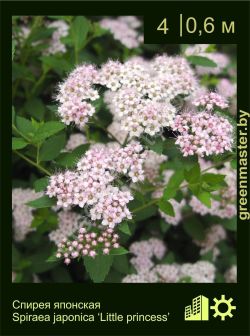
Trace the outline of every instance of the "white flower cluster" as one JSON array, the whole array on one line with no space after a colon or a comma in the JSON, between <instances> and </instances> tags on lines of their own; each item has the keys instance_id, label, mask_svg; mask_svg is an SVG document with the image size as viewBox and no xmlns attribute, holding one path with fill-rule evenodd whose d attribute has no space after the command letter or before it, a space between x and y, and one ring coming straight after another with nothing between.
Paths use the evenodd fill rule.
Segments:
<instances>
[{"instance_id":1,"label":"white flower cluster","mask_svg":"<svg viewBox=\"0 0 250 336\"><path fill-rule=\"evenodd\" d=\"M84 134L80 133L73 133L75 134L71 134L69 138L65 147L66 152L67 151L71 151L78 147L79 146L87 143L87 140Z\"/></svg>"},{"instance_id":2,"label":"white flower cluster","mask_svg":"<svg viewBox=\"0 0 250 336\"><path fill-rule=\"evenodd\" d=\"M119 41L126 47L130 49L137 48L143 41L143 36L136 30L141 26L141 22L134 16L119 16L121 17L113 18L106 18L102 19L99 23L102 28L107 29L112 33L115 39Z\"/></svg>"},{"instance_id":3,"label":"white flower cluster","mask_svg":"<svg viewBox=\"0 0 250 336\"><path fill-rule=\"evenodd\" d=\"M89 103L95 100L99 97L97 90L93 86L97 84L106 86L112 93L106 93L105 100L108 104L111 112L114 116L114 121L119 122L120 126L120 131L125 132L131 137L136 136L140 136L144 132L152 136L160 132L163 127L167 127L172 125L176 114L176 108L171 104L171 100L180 94L189 95L197 88L197 82L193 72L187 61L181 57L172 57L165 55L155 57L152 61L145 61L139 58L129 60L123 64L117 61L109 61L103 65L98 70L90 65L82 65L76 68L60 86L57 98L60 104L59 109L59 114L64 123L69 124L73 122L81 129L86 124L95 111L95 107Z\"/></svg>"},{"instance_id":4,"label":"white flower cluster","mask_svg":"<svg viewBox=\"0 0 250 336\"><path fill-rule=\"evenodd\" d=\"M47 27L50 28L54 28L55 30L52 34L52 36L49 42L49 45L47 49L45 49L44 54L47 55L53 55L57 53L65 53L66 49L65 45L61 42L61 38L67 36L68 34L69 28L68 24L64 21L60 20L57 20L50 23L48 23Z\"/></svg>"},{"instance_id":5,"label":"white flower cluster","mask_svg":"<svg viewBox=\"0 0 250 336\"><path fill-rule=\"evenodd\" d=\"M213 257L214 261L219 254L219 250L216 246L219 242L225 239L226 239L226 232L222 225L216 224L218 225L213 225L209 228L207 229L205 239L203 240L195 240L195 244L200 247L201 247L200 254L201 255L203 255L211 251L212 251L213 255Z\"/></svg>"},{"instance_id":6,"label":"white flower cluster","mask_svg":"<svg viewBox=\"0 0 250 336\"><path fill-rule=\"evenodd\" d=\"M93 145L80 160L77 164L77 170L73 171L68 171L52 176L46 193L50 197L56 197L58 206L68 207L77 205L82 208L86 205L90 207L90 216L92 221L101 220L102 224L113 228L116 224L120 223L126 218L131 219L132 215L127 207L127 203L133 198L130 192L125 188L120 189L110 184L118 178L117 174L123 175L127 175L133 182L142 181L144 178L143 164L145 157L144 153L141 153L143 147L137 142L133 141L122 149L118 144L100 145Z\"/></svg>"},{"instance_id":7,"label":"white flower cluster","mask_svg":"<svg viewBox=\"0 0 250 336\"><path fill-rule=\"evenodd\" d=\"M215 269L214 265L206 261L199 261L193 264L188 263L180 264L156 264L155 260L161 260L167 252L167 248L164 242L155 238L150 238L152 239L132 243L129 249L135 256L130 261L138 274L129 274L122 279L122 283L157 283L155 282L173 283L190 280L191 282L198 283L210 283L214 281L215 273Z\"/></svg>"},{"instance_id":8,"label":"white flower cluster","mask_svg":"<svg viewBox=\"0 0 250 336\"><path fill-rule=\"evenodd\" d=\"M33 218L32 208L26 205L26 203L42 196L42 193L37 193L31 189L14 188L12 191L12 213L14 221L13 223L14 233L14 241L21 241L25 239L26 235L30 232L35 230L31 226Z\"/></svg>"},{"instance_id":9,"label":"white flower cluster","mask_svg":"<svg viewBox=\"0 0 250 336\"><path fill-rule=\"evenodd\" d=\"M72 211L63 210L58 213L58 225L57 229L50 232L49 235L49 239L55 243L57 246L66 236L67 238L71 236L83 225L83 223L82 216Z\"/></svg>"},{"instance_id":10,"label":"white flower cluster","mask_svg":"<svg viewBox=\"0 0 250 336\"><path fill-rule=\"evenodd\" d=\"M224 275L225 279L226 282L229 283L237 283L237 267L238 266L234 265L232 266L226 271Z\"/></svg>"}]
</instances>

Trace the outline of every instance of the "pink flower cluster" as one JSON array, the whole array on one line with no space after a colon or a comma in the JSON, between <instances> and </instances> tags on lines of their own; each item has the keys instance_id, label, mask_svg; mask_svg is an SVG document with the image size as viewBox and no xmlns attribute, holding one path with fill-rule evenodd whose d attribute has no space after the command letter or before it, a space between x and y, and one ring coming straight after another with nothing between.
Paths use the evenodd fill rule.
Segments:
<instances>
[{"instance_id":1,"label":"pink flower cluster","mask_svg":"<svg viewBox=\"0 0 250 336\"><path fill-rule=\"evenodd\" d=\"M105 255L109 254L111 249L115 249L119 247L118 241L119 237L110 227L98 233L94 232L89 232L84 228L79 228L78 234L75 238L69 239L64 238L58 245L58 249L56 255L57 258L63 258L66 265L70 264L72 259L75 259L82 256L89 256L93 258L100 253Z\"/></svg>"},{"instance_id":2,"label":"pink flower cluster","mask_svg":"<svg viewBox=\"0 0 250 336\"><path fill-rule=\"evenodd\" d=\"M63 210L58 213L58 225L57 229L50 232L49 235L49 239L55 243L57 246L65 237L69 237L73 235L82 225L82 219L80 215L72 211Z\"/></svg>"},{"instance_id":3,"label":"pink flower cluster","mask_svg":"<svg viewBox=\"0 0 250 336\"><path fill-rule=\"evenodd\" d=\"M236 95L237 86L236 83L232 83L232 82L225 78L222 78L217 85L217 89L219 93L219 94L227 98L230 98Z\"/></svg>"},{"instance_id":4,"label":"pink flower cluster","mask_svg":"<svg viewBox=\"0 0 250 336\"><path fill-rule=\"evenodd\" d=\"M130 192L126 190L122 190L110 184L117 178L117 173L129 176L133 182L144 180L144 173L142 167L144 161L145 155L141 153L142 147L138 142L132 142L123 148L116 144L108 145L96 145L86 152L82 159L78 162L76 171L67 171L51 177L49 185L47 188L47 194L50 197L57 197L57 205L65 207L73 206L77 205L82 208L86 205L91 207L90 214L92 221L101 220L103 225L107 225L112 228L126 218L131 219L131 214L126 204L133 198Z\"/></svg>"},{"instance_id":5,"label":"pink flower cluster","mask_svg":"<svg viewBox=\"0 0 250 336\"><path fill-rule=\"evenodd\" d=\"M25 204L42 196L42 193L36 193L33 189L28 189L16 188L12 190L12 215L14 220L13 223L14 233L14 237L15 241L21 241L25 239L26 235L30 232L34 231L35 229L31 227L32 222L33 218L32 208Z\"/></svg>"},{"instance_id":6,"label":"pink flower cluster","mask_svg":"<svg viewBox=\"0 0 250 336\"><path fill-rule=\"evenodd\" d=\"M155 238L151 238L151 239L143 241L132 243L134 244L131 244L129 251L136 255L130 261L133 266L134 266L138 273L150 270L154 265L154 264L151 259L155 257L159 260L163 258L165 254L167 249L164 243L160 240Z\"/></svg>"},{"instance_id":7,"label":"pink flower cluster","mask_svg":"<svg viewBox=\"0 0 250 336\"><path fill-rule=\"evenodd\" d=\"M233 127L227 119L215 114L214 115L208 112L200 112L198 113L190 111L192 112L185 112L176 116L173 128L173 130L180 133L177 137L176 144L180 145L180 149L184 156L192 155L196 154L202 157L205 155L220 154L232 150L233 136Z\"/></svg>"},{"instance_id":8,"label":"pink flower cluster","mask_svg":"<svg viewBox=\"0 0 250 336\"><path fill-rule=\"evenodd\" d=\"M95 108L88 102L96 100L99 96L98 91L92 86L98 82L97 77L98 73L94 66L85 64L78 67L73 71L72 71L68 77L64 82L59 85L57 97L56 98L59 103L58 113L62 120L66 125L73 123L78 127L82 129L88 121L90 117L94 114Z\"/></svg>"},{"instance_id":9,"label":"pink flower cluster","mask_svg":"<svg viewBox=\"0 0 250 336\"><path fill-rule=\"evenodd\" d=\"M205 110L210 111L216 107L223 109L227 108L229 106L225 98L219 94L218 94L214 92L210 92L206 94L204 94L202 95L193 100L193 105L197 107L203 107Z\"/></svg>"},{"instance_id":10,"label":"pink flower cluster","mask_svg":"<svg viewBox=\"0 0 250 336\"><path fill-rule=\"evenodd\" d=\"M75 134L71 134L69 138L65 147L66 152L67 151L71 151L78 147L79 146L87 143L87 140L84 134L80 133L73 133Z\"/></svg>"},{"instance_id":11,"label":"pink flower cluster","mask_svg":"<svg viewBox=\"0 0 250 336\"><path fill-rule=\"evenodd\" d=\"M130 49L138 47L142 42L143 40L143 36L139 34L137 30L136 29L140 27L141 23L136 17L132 16L121 16L114 19L111 18L107 18L103 19L99 22L101 27L110 30L116 40L120 41L123 45Z\"/></svg>"},{"instance_id":12,"label":"pink flower cluster","mask_svg":"<svg viewBox=\"0 0 250 336\"><path fill-rule=\"evenodd\" d=\"M159 178L159 171L161 163L167 161L167 156L162 154L159 154L151 150L147 150L149 151L146 151L146 159L144 165L145 176L150 182L154 184L157 183L157 178Z\"/></svg>"},{"instance_id":13,"label":"pink flower cluster","mask_svg":"<svg viewBox=\"0 0 250 336\"><path fill-rule=\"evenodd\" d=\"M226 283L237 283L237 267L236 265L233 265L225 272L224 276Z\"/></svg>"},{"instance_id":14,"label":"pink flower cluster","mask_svg":"<svg viewBox=\"0 0 250 336\"><path fill-rule=\"evenodd\" d=\"M201 247L200 254L201 255L203 255L212 250L214 259L219 255L219 251L216 246L218 243L226 238L226 232L222 225L216 224L218 225L213 225L206 231L206 235L204 240L195 240L195 244L200 247Z\"/></svg>"},{"instance_id":15,"label":"pink flower cluster","mask_svg":"<svg viewBox=\"0 0 250 336\"><path fill-rule=\"evenodd\" d=\"M61 42L61 38L66 36L68 35L69 27L67 23L61 20L57 20L47 24L48 29L49 28L54 28L55 30L52 35L50 42L49 40L49 45L47 49L45 49L44 54L47 55L52 55L58 53L65 53L66 49L65 45Z\"/></svg>"}]
</instances>

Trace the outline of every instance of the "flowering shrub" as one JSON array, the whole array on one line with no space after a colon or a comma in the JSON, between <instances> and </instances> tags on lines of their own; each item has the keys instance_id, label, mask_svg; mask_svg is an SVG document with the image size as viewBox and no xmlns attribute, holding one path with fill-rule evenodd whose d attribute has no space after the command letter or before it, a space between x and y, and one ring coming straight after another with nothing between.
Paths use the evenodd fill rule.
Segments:
<instances>
[{"instance_id":1,"label":"flowering shrub","mask_svg":"<svg viewBox=\"0 0 250 336\"><path fill-rule=\"evenodd\" d=\"M13 17L13 107L12 114L13 184L12 201L13 219L12 282L120 282L124 283L237 282L236 255L236 184L235 123L236 87L235 46L195 45L164 46L143 44L143 21L137 17L44 17Z\"/></svg>"}]
</instances>

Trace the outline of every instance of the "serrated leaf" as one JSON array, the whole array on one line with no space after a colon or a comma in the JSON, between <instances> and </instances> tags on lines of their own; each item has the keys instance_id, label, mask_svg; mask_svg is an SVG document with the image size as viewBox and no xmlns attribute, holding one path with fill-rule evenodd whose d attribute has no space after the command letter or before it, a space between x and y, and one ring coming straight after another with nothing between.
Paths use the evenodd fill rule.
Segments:
<instances>
[{"instance_id":1,"label":"serrated leaf","mask_svg":"<svg viewBox=\"0 0 250 336\"><path fill-rule=\"evenodd\" d=\"M199 182L200 181L201 173L200 167L199 163L197 163L189 170L185 170L184 172L184 176L187 182L191 183L189 184L194 184Z\"/></svg>"},{"instance_id":2,"label":"serrated leaf","mask_svg":"<svg viewBox=\"0 0 250 336\"><path fill-rule=\"evenodd\" d=\"M165 189L164 188L163 199L166 200L176 197L175 196L177 191L184 178L183 170L177 170L171 177Z\"/></svg>"},{"instance_id":3,"label":"serrated leaf","mask_svg":"<svg viewBox=\"0 0 250 336\"><path fill-rule=\"evenodd\" d=\"M121 255L128 254L129 252L128 250L123 247L118 247L120 248L114 248L110 250L110 255Z\"/></svg>"},{"instance_id":4,"label":"serrated leaf","mask_svg":"<svg viewBox=\"0 0 250 336\"><path fill-rule=\"evenodd\" d=\"M213 61L210 59L206 57L201 56L191 55L186 57L188 61L194 65L202 66L207 67L217 67L217 64Z\"/></svg>"},{"instance_id":5,"label":"serrated leaf","mask_svg":"<svg viewBox=\"0 0 250 336\"><path fill-rule=\"evenodd\" d=\"M65 134L61 134L49 138L49 139L45 141L41 147L39 157L40 161L49 161L54 159L59 156L59 155L61 151L65 146L66 140Z\"/></svg>"},{"instance_id":6,"label":"serrated leaf","mask_svg":"<svg viewBox=\"0 0 250 336\"><path fill-rule=\"evenodd\" d=\"M118 228L119 230L120 231L128 235L131 235L131 232L129 226L127 222L122 222L124 223L119 224Z\"/></svg>"},{"instance_id":7,"label":"serrated leaf","mask_svg":"<svg viewBox=\"0 0 250 336\"><path fill-rule=\"evenodd\" d=\"M29 206L35 208L41 208L50 207L56 205L56 199L54 198L50 198L50 197L46 195L37 199L26 203Z\"/></svg>"},{"instance_id":8,"label":"serrated leaf","mask_svg":"<svg viewBox=\"0 0 250 336\"><path fill-rule=\"evenodd\" d=\"M29 114L31 116L39 120L42 120L44 117L45 109L44 105L41 100L42 99L35 98L31 98L33 99L28 100L25 105L25 109Z\"/></svg>"},{"instance_id":9,"label":"serrated leaf","mask_svg":"<svg viewBox=\"0 0 250 336\"><path fill-rule=\"evenodd\" d=\"M26 136L30 138L32 138L34 136L35 130L34 126L33 126L31 121L25 118L18 116L16 116L16 126L19 131Z\"/></svg>"},{"instance_id":10,"label":"serrated leaf","mask_svg":"<svg viewBox=\"0 0 250 336\"><path fill-rule=\"evenodd\" d=\"M83 16L77 16L73 21L71 25L70 30L71 36L75 46L75 49L78 51L82 49L85 43L89 30L91 27L89 20L88 20Z\"/></svg>"},{"instance_id":11,"label":"serrated leaf","mask_svg":"<svg viewBox=\"0 0 250 336\"><path fill-rule=\"evenodd\" d=\"M13 137L12 140L12 150L15 150L24 148L29 144L26 141L21 138L17 138Z\"/></svg>"},{"instance_id":12,"label":"serrated leaf","mask_svg":"<svg viewBox=\"0 0 250 336\"><path fill-rule=\"evenodd\" d=\"M66 127L65 126L63 123L55 121L49 121L40 126L38 130L37 130L33 139L33 141L37 143L43 141L47 138L57 133Z\"/></svg>"},{"instance_id":13,"label":"serrated leaf","mask_svg":"<svg viewBox=\"0 0 250 336\"><path fill-rule=\"evenodd\" d=\"M204 181L209 184L212 185L216 185L224 181L225 177L225 175L219 174L207 173L203 175L202 176L202 181Z\"/></svg>"},{"instance_id":14,"label":"serrated leaf","mask_svg":"<svg viewBox=\"0 0 250 336\"><path fill-rule=\"evenodd\" d=\"M77 162L81 157L89 148L89 144L85 144L79 146L71 152L69 153L61 153L56 160L57 163L62 166L67 168L71 168L75 166Z\"/></svg>"},{"instance_id":15,"label":"serrated leaf","mask_svg":"<svg viewBox=\"0 0 250 336\"><path fill-rule=\"evenodd\" d=\"M160 210L162 211L166 214L172 217L176 216L175 215L174 209L172 205L169 201L165 201L164 199L161 199L158 203Z\"/></svg>"},{"instance_id":16,"label":"serrated leaf","mask_svg":"<svg viewBox=\"0 0 250 336\"><path fill-rule=\"evenodd\" d=\"M103 282L109 271L112 265L113 261L113 255L98 255L94 258L87 256L84 257L84 265L90 277L93 281L94 283L98 283Z\"/></svg>"},{"instance_id":17,"label":"serrated leaf","mask_svg":"<svg viewBox=\"0 0 250 336\"><path fill-rule=\"evenodd\" d=\"M45 177L41 178L35 181L34 184L34 188L36 192L39 192L45 190L49 182L49 177Z\"/></svg>"},{"instance_id":18,"label":"serrated leaf","mask_svg":"<svg viewBox=\"0 0 250 336\"><path fill-rule=\"evenodd\" d=\"M209 208L211 208L211 194L209 192L205 191L201 191L201 192L195 195L200 201L202 203L205 205Z\"/></svg>"},{"instance_id":19,"label":"serrated leaf","mask_svg":"<svg viewBox=\"0 0 250 336\"><path fill-rule=\"evenodd\" d=\"M202 224L196 217L191 217L193 218L188 218L184 220L183 226L184 230L195 240L204 240L205 238L205 230Z\"/></svg>"}]
</instances>

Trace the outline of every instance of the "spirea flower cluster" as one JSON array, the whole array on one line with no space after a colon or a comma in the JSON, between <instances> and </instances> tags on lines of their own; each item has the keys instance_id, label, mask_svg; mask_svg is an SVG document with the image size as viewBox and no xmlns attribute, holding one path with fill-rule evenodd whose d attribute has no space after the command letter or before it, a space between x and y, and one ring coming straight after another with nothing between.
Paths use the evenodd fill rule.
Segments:
<instances>
[{"instance_id":1,"label":"spirea flower cluster","mask_svg":"<svg viewBox=\"0 0 250 336\"><path fill-rule=\"evenodd\" d=\"M180 149L184 156L187 156L196 154L199 156L203 157L204 155L221 154L227 151L231 151L233 143L233 127L228 120L218 115L203 111L204 112L199 112L189 111L176 116L173 128L174 131L178 132L177 137L176 144L180 146Z\"/></svg>"},{"instance_id":2,"label":"spirea flower cluster","mask_svg":"<svg viewBox=\"0 0 250 336\"><path fill-rule=\"evenodd\" d=\"M86 205L90 207L90 216L93 221L100 220L102 224L112 227L126 219L131 219L132 217L127 205L133 198L130 192L125 188L120 189L110 184L116 180L118 174L123 175L127 175L133 182L142 181L144 178L143 164L145 157L144 153L141 153L142 147L138 142L132 142L122 149L118 144L106 145L95 145L89 150L84 155L77 164L77 169L74 171L68 171L52 176L47 191L48 197L56 197L58 206L68 207L77 205L82 208Z\"/></svg>"},{"instance_id":3,"label":"spirea flower cluster","mask_svg":"<svg viewBox=\"0 0 250 336\"><path fill-rule=\"evenodd\" d=\"M203 255L211 251L212 251L214 260L219 254L219 250L216 246L218 243L226 238L226 232L222 225L216 224L217 225L212 225L208 230L207 228L205 239L203 240L197 240L195 241L196 245L200 247L200 255Z\"/></svg>"},{"instance_id":4,"label":"spirea flower cluster","mask_svg":"<svg viewBox=\"0 0 250 336\"><path fill-rule=\"evenodd\" d=\"M227 283L237 283L237 267L238 266L234 265L232 266L225 272L224 276Z\"/></svg>"},{"instance_id":5,"label":"spirea flower cluster","mask_svg":"<svg viewBox=\"0 0 250 336\"><path fill-rule=\"evenodd\" d=\"M66 152L67 151L71 151L78 147L79 146L87 143L87 140L84 134L80 133L73 133L75 134L71 134L69 138L65 147Z\"/></svg>"},{"instance_id":6,"label":"spirea flower cluster","mask_svg":"<svg viewBox=\"0 0 250 336\"><path fill-rule=\"evenodd\" d=\"M57 229L50 232L49 235L49 239L55 243L57 246L65 237L69 237L73 235L82 225L82 219L80 215L75 212L71 211L63 210L58 213L58 225Z\"/></svg>"},{"instance_id":7,"label":"spirea flower cluster","mask_svg":"<svg viewBox=\"0 0 250 336\"><path fill-rule=\"evenodd\" d=\"M93 231L89 231L84 227L79 229L77 236L70 239L64 238L58 245L58 249L56 255L57 258L63 258L65 263L65 264L69 264L73 258L75 259L81 256L89 256L93 258L98 254L102 254L106 255L109 254L111 249L115 249L119 247L119 238L118 234L114 233L113 229L108 228L97 233Z\"/></svg>"},{"instance_id":8,"label":"spirea flower cluster","mask_svg":"<svg viewBox=\"0 0 250 336\"><path fill-rule=\"evenodd\" d=\"M53 55L59 53L65 53L66 49L65 45L61 42L61 38L65 37L67 36L69 31L69 27L67 23L66 22L61 20L57 20L52 22L47 25L48 28L53 28L55 29L49 42L49 45L47 49L45 49L44 54L47 55Z\"/></svg>"},{"instance_id":9,"label":"spirea flower cluster","mask_svg":"<svg viewBox=\"0 0 250 336\"><path fill-rule=\"evenodd\" d=\"M160 239L152 238L151 239L132 243L130 247L130 252L136 255L129 260L138 274L127 275L121 282L128 283L152 283L157 282L174 283L184 281L189 277L192 282L201 283L209 283L214 282L215 273L215 269L214 265L206 261L199 261L193 264L188 263L180 264L156 264L156 260L161 260L167 252L167 247Z\"/></svg>"},{"instance_id":10,"label":"spirea flower cluster","mask_svg":"<svg viewBox=\"0 0 250 336\"><path fill-rule=\"evenodd\" d=\"M27 202L34 200L43 195L40 193L36 193L34 190L30 189L14 188L16 189L12 189L12 215L14 220L13 224L14 232L14 241L21 241L25 239L26 235L31 232L35 230L31 226L33 218L33 213L32 208L26 205Z\"/></svg>"},{"instance_id":11,"label":"spirea flower cluster","mask_svg":"<svg viewBox=\"0 0 250 336\"><path fill-rule=\"evenodd\" d=\"M112 92L105 99L109 106L111 112L114 116L114 120L120 124L120 130L126 132L130 137L139 136L144 132L152 136L160 132L163 127L168 127L173 124L176 113L176 107L170 102L178 95L189 95L197 89L197 81L191 68L187 61L183 58L178 56L172 57L165 55L155 57L152 61L147 61L137 58L128 61L123 64L117 61L109 61L97 69L91 65L82 65L76 68L69 76L59 87L57 99L60 104L58 111L62 121L68 125L73 122L78 128L83 128L95 112L95 108L90 102L96 100L99 96L95 86L100 85L107 87Z\"/></svg>"},{"instance_id":12,"label":"spirea flower cluster","mask_svg":"<svg viewBox=\"0 0 250 336\"><path fill-rule=\"evenodd\" d=\"M218 94L214 92L212 92L205 94L201 95L195 99L194 98L193 105L197 107L201 107L208 111L210 111L215 108L218 107L222 109L224 109L228 107L229 106L225 98L219 94Z\"/></svg>"},{"instance_id":13,"label":"spirea flower cluster","mask_svg":"<svg viewBox=\"0 0 250 336\"><path fill-rule=\"evenodd\" d=\"M134 16L121 16L114 19L112 18L106 18L102 19L99 23L101 27L109 30L113 35L115 39L119 41L125 46L130 49L137 48L143 41L143 36L136 30L141 26L141 22Z\"/></svg>"}]
</instances>

